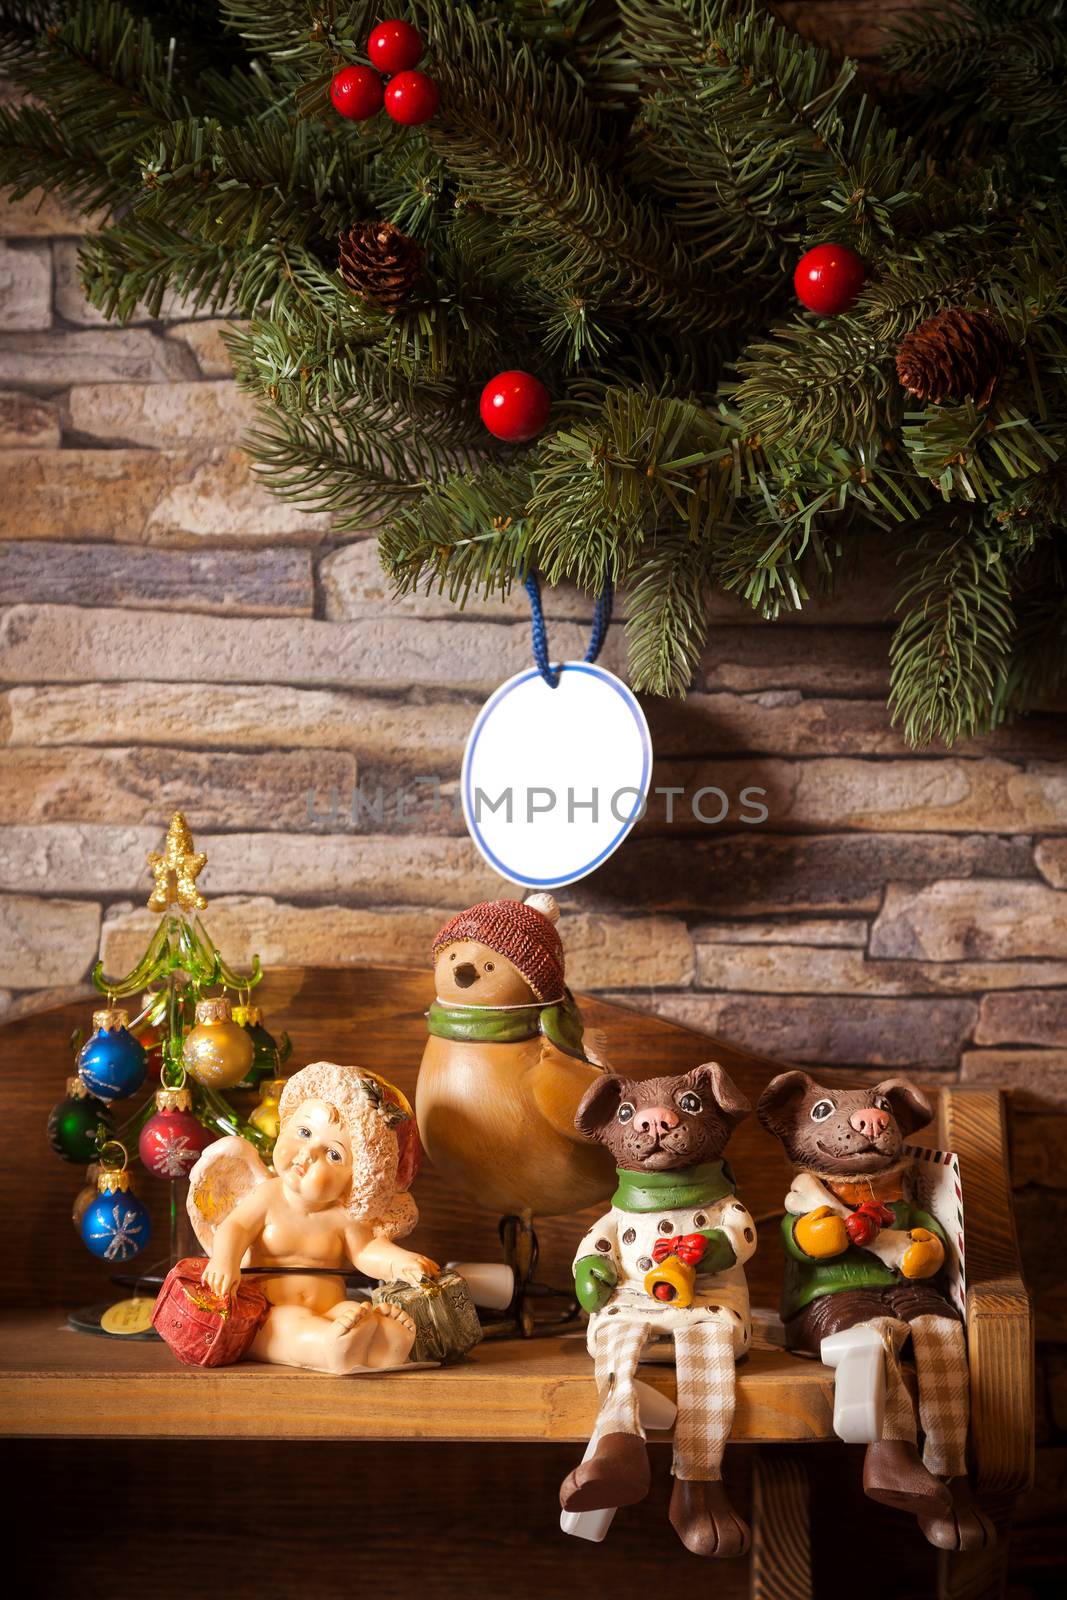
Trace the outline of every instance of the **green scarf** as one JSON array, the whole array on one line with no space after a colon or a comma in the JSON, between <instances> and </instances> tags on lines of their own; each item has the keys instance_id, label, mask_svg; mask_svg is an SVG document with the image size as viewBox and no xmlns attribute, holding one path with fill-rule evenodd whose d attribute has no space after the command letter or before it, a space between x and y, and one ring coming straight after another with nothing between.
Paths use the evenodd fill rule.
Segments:
<instances>
[{"instance_id":1,"label":"green scarf","mask_svg":"<svg viewBox=\"0 0 1067 1600\"><path fill-rule=\"evenodd\" d=\"M543 1035L562 1053L580 1060L587 1060L582 1044L583 1028L581 1016L569 990L561 1000L545 1004L539 1003L517 1007L497 1007L445 1004L435 998L427 1013L428 1030L431 1035L454 1041L512 1044Z\"/></svg>"},{"instance_id":2,"label":"green scarf","mask_svg":"<svg viewBox=\"0 0 1067 1600\"><path fill-rule=\"evenodd\" d=\"M639 1213L687 1209L711 1205L736 1191L733 1175L726 1160L716 1159L690 1168L659 1172L636 1171L617 1168L618 1186L612 1198L612 1206L624 1211Z\"/></svg>"}]
</instances>

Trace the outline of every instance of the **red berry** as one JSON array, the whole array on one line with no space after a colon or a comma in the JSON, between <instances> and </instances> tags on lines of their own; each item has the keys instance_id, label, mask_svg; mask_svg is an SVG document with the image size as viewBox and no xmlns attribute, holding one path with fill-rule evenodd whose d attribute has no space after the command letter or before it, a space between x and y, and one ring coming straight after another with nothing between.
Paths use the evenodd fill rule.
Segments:
<instances>
[{"instance_id":1,"label":"red berry","mask_svg":"<svg viewBox=\"0 0 1067 1600\"><path fill-rule=\"evenodd\" d=\"M794 285L797 296L805 307L821 315L835 315L849 309L859 294L866 280L866 267L861 257L845 245L827 243L813 247L802 256L794 272Z\"/></svg>"},{"instance_id":2,"label":"red berry","mask_svg":"<svg viewBox=\"0 0 1067 1600\"><path fill-rule=\"evenodd\" d=\"M480 415L485 426L495 437L510 442L525 442L539 434L546 424L551 406L551 399L545 386L533 375L521 370L509 370L497 374L484 388L480 400Z\"/></svg>"},{"instance_id":3,"label":"red berry","mask_svg":"<svg viewBox=\"0 0 1067 1600\"><path fill-rule=\"evenodd\" d=\"M385 91L385 108L388 115L396 122L410 126L419 125L429 120L434 114L438 106L439 96L436 85L426 74L416 71L402 71L390 80Z\"/></svg>"},{"instance_id":4,"label":"red berry","mask_svg":"<svg viewBox=\"0 0 1067 1600\"><path fill-rule=\"evenodd\" d=\"M368 40L367 52L374 66L381 72L389 74L400 73L416 66L422 54L423 46L421 38L414 27L401 19L389 19L377 25Z\"/></svg>"},{"instance_id":5,"label":"red berry","mask_svg":"<svg viewBox=\"0 0 1067 1600\"><path fill-rule=\"evenodd\" d=\"M363 121L373 117L382 106L383 98L383 84L377 73L372 68L361 66L350 66L339 71L332 80L330 90L331 101L339 114L349 120Z\"/></svg>"}]
</instances>

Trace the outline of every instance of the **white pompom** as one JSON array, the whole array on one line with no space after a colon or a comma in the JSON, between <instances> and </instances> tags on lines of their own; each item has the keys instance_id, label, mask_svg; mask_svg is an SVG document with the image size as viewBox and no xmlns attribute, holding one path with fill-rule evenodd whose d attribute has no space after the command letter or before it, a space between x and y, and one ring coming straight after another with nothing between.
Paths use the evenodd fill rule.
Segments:
<instances>
[{"instance_id":1,"label":"white pompom","mask_svg":"<svg viewBox=\"0 0 1067 1600\"><path fill-rule=\"evenodd\" d=\"M558 921L560 913L559 907L555 899L549 892L537 892L527 897L524 903L529 907L544 916L550 923L554 924Z\"/></svg>"}]
</instances>

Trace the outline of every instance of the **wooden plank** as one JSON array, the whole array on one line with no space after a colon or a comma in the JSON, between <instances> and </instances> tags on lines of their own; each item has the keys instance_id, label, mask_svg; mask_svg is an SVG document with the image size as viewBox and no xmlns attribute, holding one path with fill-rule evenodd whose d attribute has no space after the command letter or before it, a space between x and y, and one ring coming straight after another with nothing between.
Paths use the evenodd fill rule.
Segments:
<instances>
[{"instance_id":1,"label":"wooden plank","mask_svg":"<svg viewBox=\"0 0 1067 1600\"><path fill-rule=\"evenodd\" d=\"M573 1443L541 1446L299 1441L108 1441L96 1442L17 1441L6 1446L5 1512L13 1533L6 1550L5 1578L19 1600L91 1600L127 1585L121 1574L143 1573L153 1599L261 1600L405 1600L649 1600L649 1595L702 1593L701 1584L712 1587L715 1600L748 1600L746 1561L698 1562L682 1545L668 1522L669 1446L652 1445L653 1488L644 1503L620 1510L603 1545L569 1538L559 1528L558 1487L582 1453ZM748 1517L748 1470L753 1452L736 1450L726 1462L731 1497L741 1515ZM102 1533L100 1497L89 1486L115 1486L121 1506ZM63 1506L62 1527L45 1537L34 1533L42 1505ZM899 1591L878 1593L865 1583L863 1600L899 1600ZM835 1589L821 1590L819 1600L852 1600Z\"/></svg>"},{"instance_id":2,"label":"wooden plank","mask_svg":"<svg viewBox=\"0 0 1067 1600\"><path fill-rule=\"evenodd\" d=\"M986 1494L1003 1497L1019 1493L1032 1483L1034 1455L1034 1369L1032 1308L1021 1277L1013 1211L1003 1099L998 1091L953 1087L944 1090L940 1104L940 1138L943 1146L959 1152L965 1209L968 1337L971 1375L972 1439L979 1488Z\"/></svg>"},{"instance_id":3,"label":"wooden plank","mask_svg":"<svg viewBox=\"0 0 1067 1600\"><path fill-rule=\"evenodd\" d=\"M754 1467L750 1600L812 1600L813 1582L810 1513L811 1484L808 1466L793 1452L769 1449L758 1452Z\"/></svg>"},{"instance_id":4,"label":"wooden plank","mask_svg":"<svg viewBox=\"0 0 1067 1600\"><path fill-rule=\"evenodd\" d=\"M581 1337L484 1343L467 1361L454 1367L348 1379L248 1363L216 1370L180 1367L165 1347L147 1342L122 1342L73 1333L51 1312L5 1316L0 1324L0 1434L16 1437L400 1439L504 1441L586 1441L595 1423L597 1404L592 1368ZM820 1365L780 1351L754 1351L740 1366L733 1442L809 1442L830 1437L833 1373ZM647 1365L641 1377L673 1398L676 1378L672 1367Z\"/></svg>"}]
</instances>

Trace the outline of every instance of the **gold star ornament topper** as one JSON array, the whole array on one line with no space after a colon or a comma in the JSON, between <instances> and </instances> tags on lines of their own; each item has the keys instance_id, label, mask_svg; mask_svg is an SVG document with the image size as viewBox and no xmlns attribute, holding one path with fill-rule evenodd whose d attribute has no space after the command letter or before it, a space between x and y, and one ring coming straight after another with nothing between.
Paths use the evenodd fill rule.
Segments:
<instances>
[{"instance_id":1,"label":"gold star ornament topper","mask_svg":"<svg viewBox=\"0 0 1067 1600\"><path fill-rule=\"evenodd\" d=\"M193 850L193 839L184 815L176 811L167 833L163 852L150 852L146 859L154 875L155 886L147 902L149 910L162 913L171 905L178 905L183 911L202 910L207 906L206 898L197 887L195 880L207 862L207 854Z\"/></svg>"}]
</instances>

